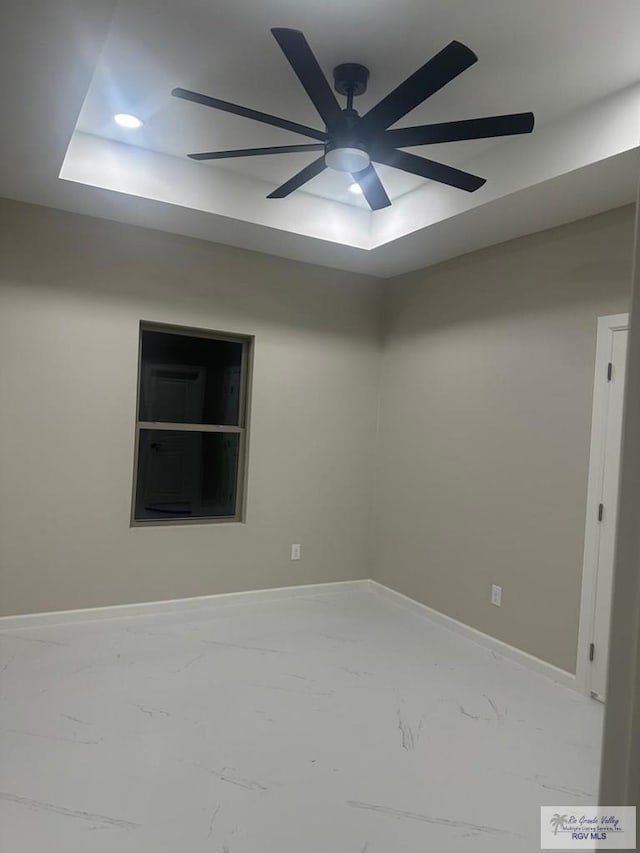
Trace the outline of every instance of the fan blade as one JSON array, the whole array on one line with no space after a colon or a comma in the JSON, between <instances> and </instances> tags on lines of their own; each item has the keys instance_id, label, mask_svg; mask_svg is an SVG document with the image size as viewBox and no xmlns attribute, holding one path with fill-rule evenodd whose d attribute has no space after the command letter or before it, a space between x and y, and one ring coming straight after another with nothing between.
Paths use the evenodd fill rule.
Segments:
<instances>
[{"instance_id":1,"label":"fan blade","mask_svg":"<svg viewBox=\"0 0 640 853\"><path fill-rule=\"evenodd\" d=\"M323 171L326 167L324 160L324 155L307 166L267 196L267 198L284 198L299 188L314 177Z\"/></svg>"},{"instance_id":2,"label":"fan blade","mask_svg":"<svg viewBox=\"0 0 640 853\"><path fill-rule=\"evenodd\" d=\"M325 146L319 142L306 145L296 145L260 148L231 150L214 152L205 152L186 155L191 159L199 161L214 160L245 157L277 154L307 152L324 150Z\"/></svg>"},{"instance_id":3,"label":"fan blade","mask_svg":"<svg viewBox=\"0 0 640 853\"><path fill-rule=\"evenodd\" d=\"M174 88L171 93L173 96L244 117L322 141L327 140L327 134L322 131L248 108L208 96L180 88Z\"/></svg>"},{"instance_id":4,"label":"fan blade","mask_svg":"<svg viewBox=\"0 0 640 853\"><path fill-rule=\"evenodd\" d=\"M419 176L471 192L475 191L485 184L486 180L477 176L440 163L405 152L391 149L378 149L371 152L372 159L379 162Z\"/></svg>"},{"instance_id":5,"label":"fan blade","mask_svg":"<svg viewBox=\"0 0 640 853\"><path fill-rule=\"evenodd\" d=\"M302 32L293 29L281 28L272 28L272 33L328 129L341 125L343 118L342 111L333 92L330 87L323 72Z\"/></svg>"},{"instance_id":6,"label":"fan blade","mask_svg":"<svg viewBox=\"0 0 640 853\"><path fill-rule=\"evenodd\" d=\"M365 135L389 127L424 101L477 61L477 57L468 47L457 41L452 42L415 72L368 112L359 123L358 130Z\"/></svg>"},{"instance_id":7,"label":"fan blade","mask_svg":"<svg viewBox=\"0 0 640 853\"><path fill-rule=\"evenodd\" d=\"M388 130L384 135L385 142L394 147L401 148L429 144L531 133L534 126L534 116L531 112L483 118Z\"/></svg>"},{"instance_id":8,"label":"fan blade","mask_svg":"<svg viewBox=\"0 0 640 853\"><path fill-rule=\"evenodd\" d=\"M352 178L359 185L366 200L372 210L377 210L391 205L391 202L377 173L374 167L370 164L367 168L356 173L352 173Z\"/></svg>"}]
</instances>

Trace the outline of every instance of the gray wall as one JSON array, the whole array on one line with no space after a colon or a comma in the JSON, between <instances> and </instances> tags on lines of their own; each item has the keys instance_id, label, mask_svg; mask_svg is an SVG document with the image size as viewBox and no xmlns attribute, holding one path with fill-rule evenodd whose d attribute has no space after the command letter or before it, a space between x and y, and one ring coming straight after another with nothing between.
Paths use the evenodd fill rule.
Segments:
<instances>
[{"instance_id":1,"label":"gray wall","mask_svg":"<svg viewBox=\"0 0 640 853\"><path fill-rule=\"evenodd\" d=\"M575 668L597 315L627 311L633 219L630 207L485 250L385 283L366 278L114 223L5 201L0 202L0 607L3 614L84 607L371 576L459 620L573 672ZM256 335L247 524L129 528L133 461L138 323L143 319ZM490 583L504 586L503 607L489 605ZM303 560L289 561L290 543L302 542Z\"/></svg>"},{"instance_id":2,"label":"gray wall","mask_svg":"<svg viewBox=\"0 0 640 853\"><path fill-rule=\"evenodd\" d=\"M570 671L575 672L597 316L628 311L634 210L629 207L477 252L390 282L386 301L373 533L376 579L452 617ZM489 601L491 583L503 586L503 607L495 608Z\"/></svg>"},{"instance_id":3,"label":"gray wall","mask_svg":"<svg viewBox=\"0 0 640 853\"><path fill-rule=\"evenodd\" d=\"M360 578L370 575L366 538L377 396L379 283L365 277L295 263L171 235L2 200L0 209L0 601L2 614L96 606L303 583ZM246 524L135 528L129 526L133 465L138 329L141 319L256 335ZM303 560L290 562L290 543L302 542Z\"/></svg>"}]
</instances>

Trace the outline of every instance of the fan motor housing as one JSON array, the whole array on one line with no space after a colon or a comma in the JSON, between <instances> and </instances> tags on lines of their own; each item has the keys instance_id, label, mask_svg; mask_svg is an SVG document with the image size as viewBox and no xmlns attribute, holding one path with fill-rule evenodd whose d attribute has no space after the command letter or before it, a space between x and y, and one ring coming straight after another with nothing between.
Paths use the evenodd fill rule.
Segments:
<instances>
[{"instance_id":1,"label":"fan motor housing","mask_svg":"<svg viewBox=\"0 0 640 853\"><path fill-rule=\"evenodd\" d=\"M345 63L337 66L333 69L334 83L334 87L337 92L344 96L358 96L362 94L366 91L369 77L369 69L360 64L354 63Z\"/></svg>"}]
</instances>

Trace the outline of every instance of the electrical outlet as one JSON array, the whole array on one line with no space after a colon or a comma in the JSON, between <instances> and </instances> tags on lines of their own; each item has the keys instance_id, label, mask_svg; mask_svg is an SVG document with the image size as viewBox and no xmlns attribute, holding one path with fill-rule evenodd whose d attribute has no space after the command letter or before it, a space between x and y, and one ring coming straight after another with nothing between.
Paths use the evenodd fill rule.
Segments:
<instances>
[{"instance_id":1,"label":"electrical outlet","mask_svg":"<svg viewBox=\"0 0 640 853\"><path fill-rule=\"evenodd\" d=\"M502 598L502 587L494 584L491 588L491 604L500 607Z\"/></svg>"},{"instance_id":2,"label":"electrical outlet","mask_svg":"<svg viewBox=\"0 0 640 853\"><path fill-rule=\"evenodd\" d=\"M292 561L301 559L301 544L291 544L291 559Z\"/></svg>"}]
</instances>

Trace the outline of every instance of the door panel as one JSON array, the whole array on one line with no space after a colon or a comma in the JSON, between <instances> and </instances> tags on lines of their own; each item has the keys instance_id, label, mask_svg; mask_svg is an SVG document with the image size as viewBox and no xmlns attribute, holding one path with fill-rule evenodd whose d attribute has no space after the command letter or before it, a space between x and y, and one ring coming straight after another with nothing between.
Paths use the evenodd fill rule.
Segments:
<instances>
[{"instance_id":1,"label":"door panel","mask_svg":"<svg viewBox=\"0 0 640 853\"><path fill-rule=\"evenodd\" d=\"M203 423L205 383L205 369L201 367L186 367L178 365L154 364L145 364L143 368L141 388L141 410L143 414L142 420L176 423Z\"/></svg>"},{"instance_id":2,"label":"door panel","mask_svg":"<svg viewBox=\"0 0 640 853\"><path fill-rule=\"evenodd\" d=\"M199 478L201 467L201 437L200 433L157 430L141 430L139 451L140 455L140 474L138 500L141 512L192 515L199 500L200 487Z\"/></svg>"}]
</instances>

